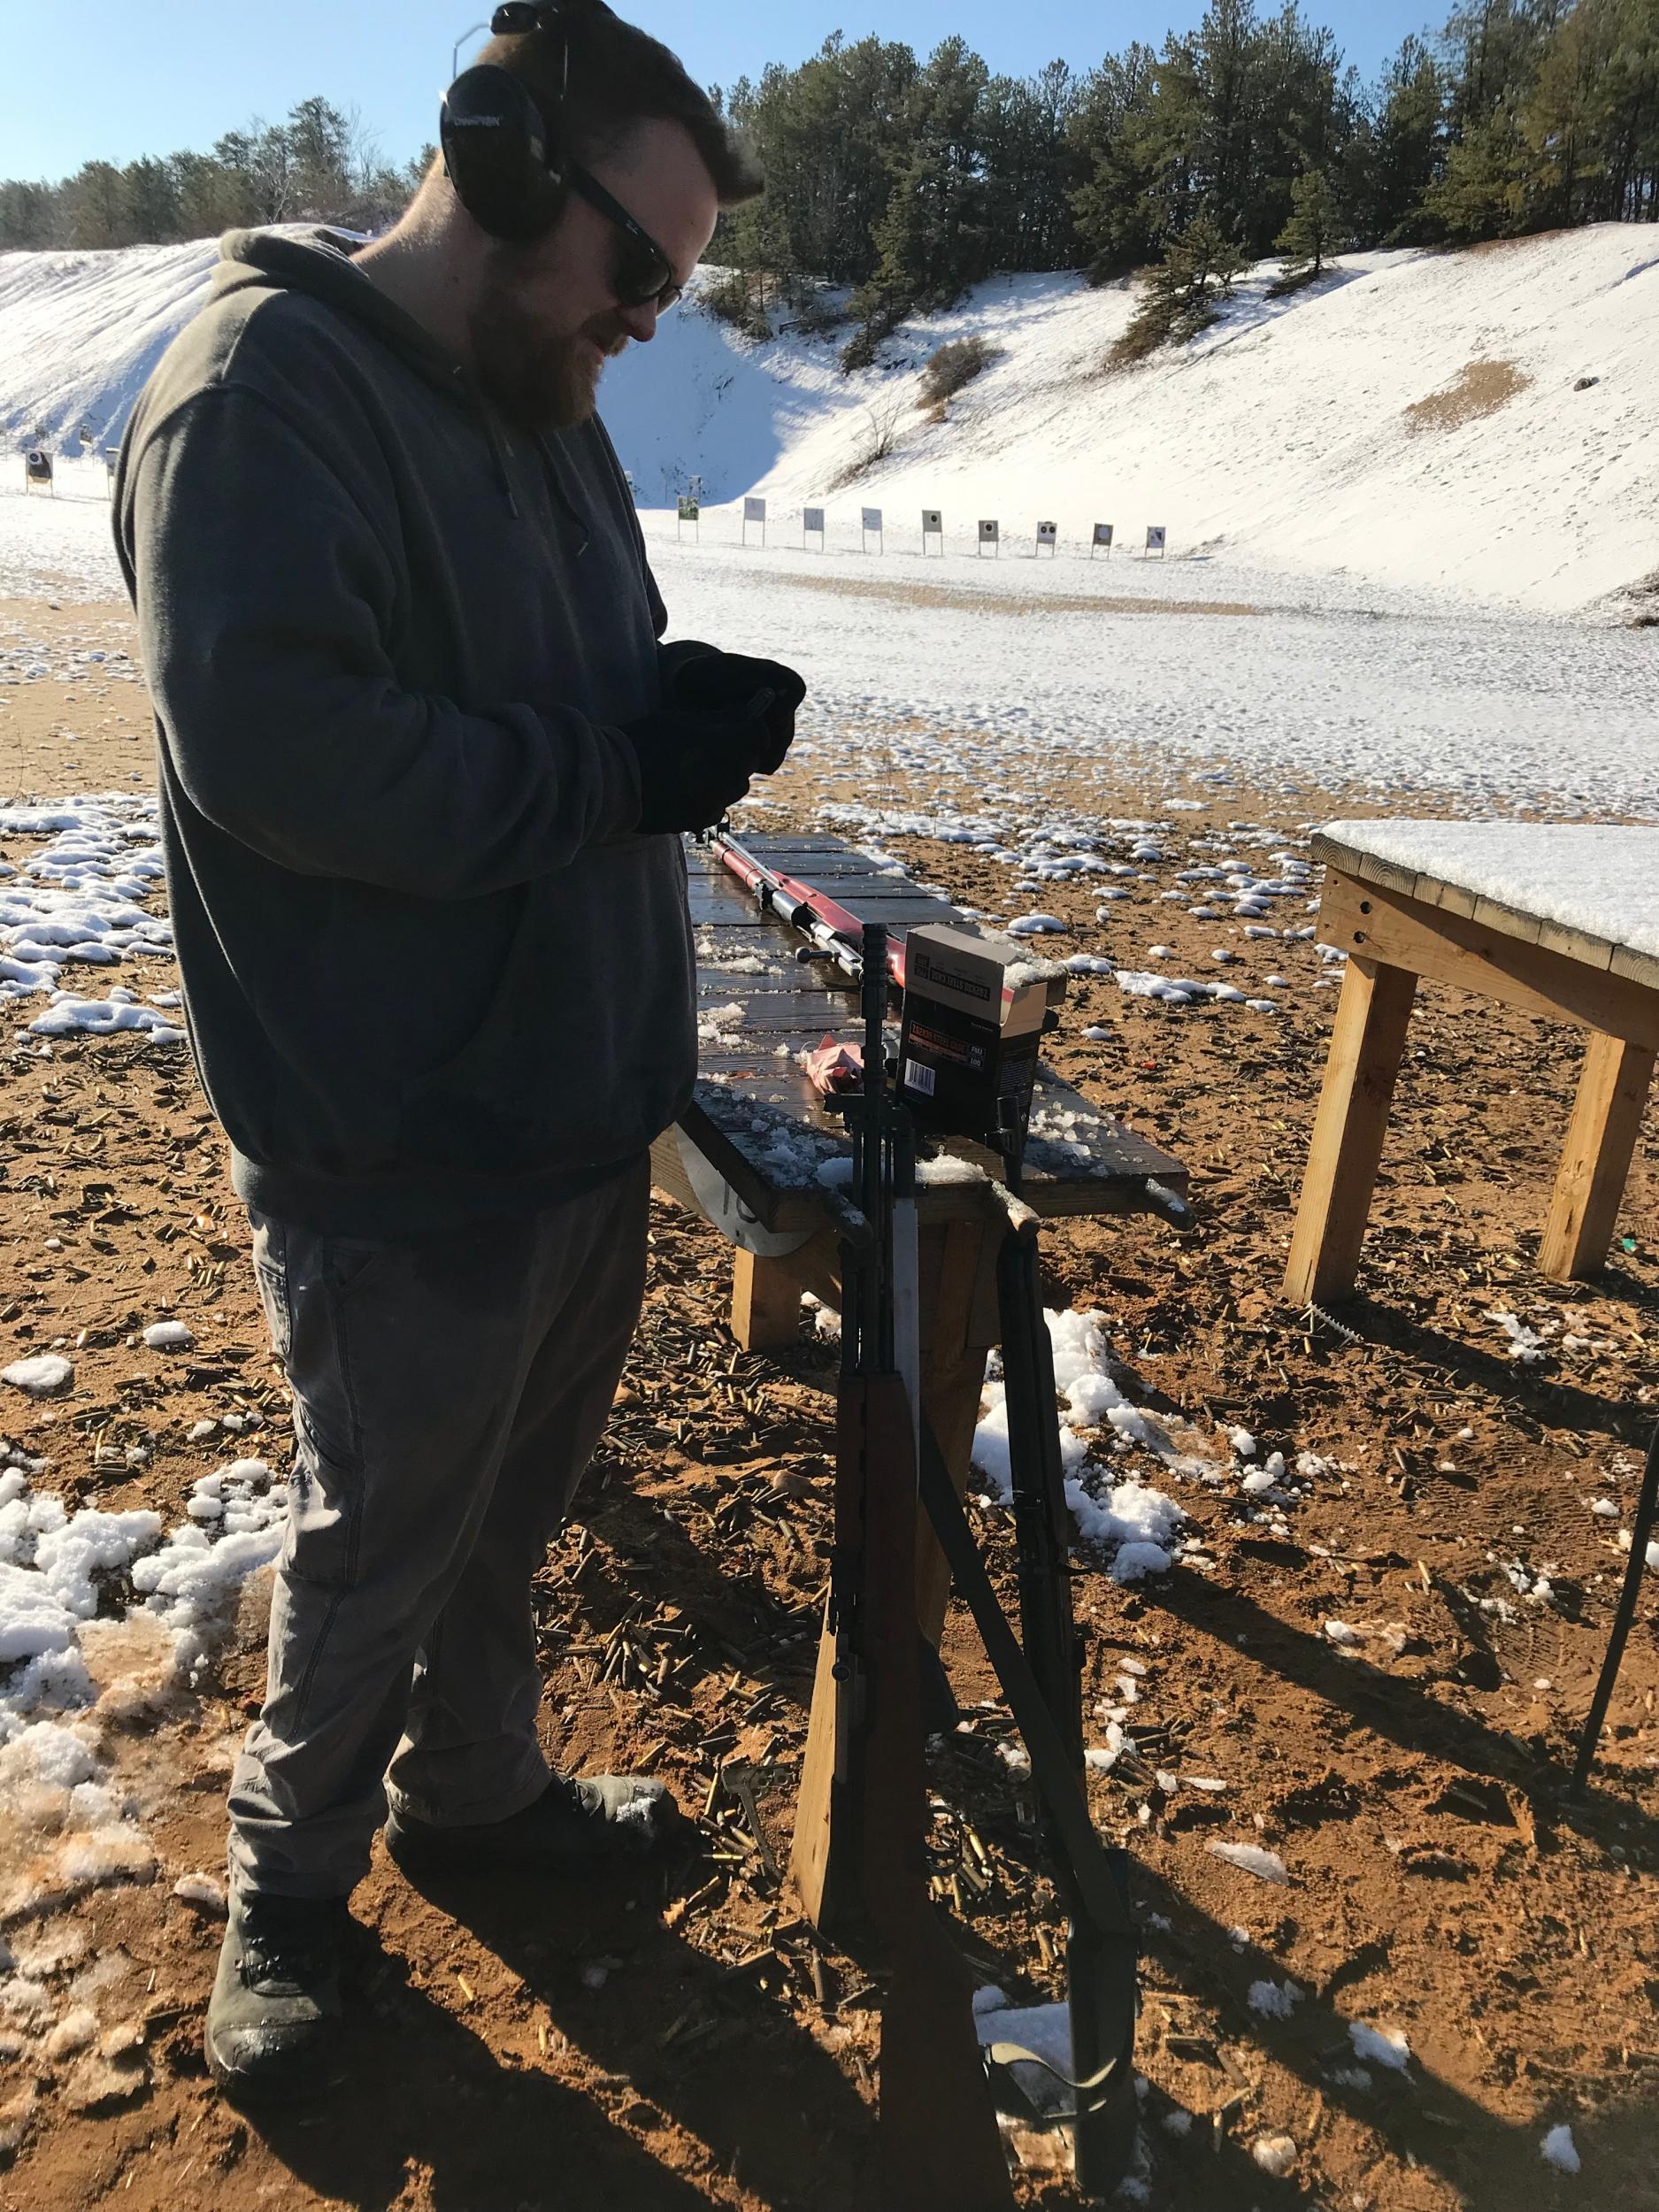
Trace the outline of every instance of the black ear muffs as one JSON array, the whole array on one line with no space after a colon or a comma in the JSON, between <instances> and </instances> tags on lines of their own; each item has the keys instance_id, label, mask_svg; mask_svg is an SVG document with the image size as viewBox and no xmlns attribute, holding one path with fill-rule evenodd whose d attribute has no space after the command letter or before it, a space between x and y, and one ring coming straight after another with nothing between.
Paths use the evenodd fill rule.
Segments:
<instances>
[{"instance_id":1,"label":"black ear muffs","mask_svg":"<svg viewBox=\"0 0 1659 2212\"><path fill-rule=\"evenodd\" d=\"M463 73L445 98L441 119L441 140L447 173L462 204L480 227L493 237L511 243L527 244L546 234L556 222L564 202L564 151L550 135L540 106L518 79L499 65L480 65Z\"/></svg>"}]
</instances>

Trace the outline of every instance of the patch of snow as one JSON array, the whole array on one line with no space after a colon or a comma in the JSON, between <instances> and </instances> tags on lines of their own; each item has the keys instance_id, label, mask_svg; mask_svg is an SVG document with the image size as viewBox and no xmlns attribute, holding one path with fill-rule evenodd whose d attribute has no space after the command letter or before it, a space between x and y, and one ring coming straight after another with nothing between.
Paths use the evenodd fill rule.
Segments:
<instances>
[{"instance_id":1,"label":"patch of snow","mask_svg":"<svg viewBox=\"0 0 1659 2212\"><path fill-rule=\"evenodd\" d=\"M153 1325L144 1330L142 1340L150 1350L181 1350L193 1348L196 1341L194 1333L182 1322L170 1321Z\"/></svg>"},{"instance_id":2,"label":"patch of snow","mask_svg":"<svg viewBox=\"0 0 1659 2212\"><path fill-rule=\"evenodd\" d=\"M1265 2018L1286 2020L1290 2018L1304 1993L1299 1985L1288 1979L1281 1984L1264 1979L1253 1982L1248 1993L1248 2003L1250 2010Z\"/></svg>"},{"instance_id":3,"label":"patch of snow","mask_svg":"<svg viewBox=\"0 0 1659 2212\"><path fill-rule=\"evenodd\" d=\"M1349 2039L1356 2057L1403 2074L1408 2073L1410 2053L1408 2040L1403 2032L1395 2030L1379 2029L1356 2020L1348 2024Z\"/></svg>"},{"instance_id":4,"label":"patch of snow","mask_svg":"<svg viewBox=\"0 0 1659 2212\"><path fill-rule=\"evenodd\" d=\"M1582 2162L1569 2124L1563 2123L1553 2126L1542 2139L1540 2151L1546 2162L1565 2174L1577 2175L1581 2171Z\"/></svg>"},{"instance_id":5,"label":"patch of snow","mask_svg":"<svg viewBox=\"0 0 1659 2212\"><path fill-rule=\"evenodd\" d=\"M1277 1854L1256 1846L1213 1840L1205 1847L1210 1854L1266 1883L1286 1886L1291 1878L1285 1863Z\"/></svg>"},{"instance_id":6,"label":"patch of snow","mask_svg":"<svg viewBox=\"0 0 1659 2212\"><path fill-rule=\"evenodd\" d=\"M1067 1498L1080 1540L1102 1547L1110 1554L1108 1571L1120 1584L1168 1571L1177 1555L1183 1509L1165 1494L1131 1478L1110 1479L1102 1469L1089 1470L1089 1432L1103 1426L1126 1440L1143 1445L1171 1463L1178 1458L1162 1425L1127 1401L1113 1379L1102 1314L1048 1311L1045 1316L1053 1354L1056 1388L1066 1405L1058 1430ZM1006 1390L1001 1380L991 1379L985 1385L986 1406L973 1439L972 1464L984 1476L990 1494L1006 1503L1013 1494Z\"/></svg>"},{"instance_id":7,"label":"patch of snow","mask_svg":"<svg viewBox=\"0 0 1659 2212\"><path fill-rule=\"evenodd\" d=\"M71 1362L60 1356L49 1354L27 1358L13 1363L0 1371L0 1381L30 1396L40 1397L57 1394L73 1384L73 1370Z\"/></svg>"}]
</instances>

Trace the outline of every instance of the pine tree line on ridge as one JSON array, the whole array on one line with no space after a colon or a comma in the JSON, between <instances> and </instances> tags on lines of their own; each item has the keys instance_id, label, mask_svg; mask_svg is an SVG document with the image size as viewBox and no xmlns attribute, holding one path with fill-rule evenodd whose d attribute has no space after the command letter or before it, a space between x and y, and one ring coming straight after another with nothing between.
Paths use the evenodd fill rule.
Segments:
<instances>
[{"instance_id":1,"label":"pine tree line on ridge","mask_svg":"<svg viewBox=\"0 0 1659 2212\"><path fill-rule=\"evenodd\" d=\"M1333 35L1291 4L1264 15L1251 0L1213 0L1198 28L1153 48L1139 42L1082 75L1056 61L1029 80L995 76L961 38L948 39L924 62L901 43L833 37L796 70L775 66L726 92L726 111L749 133L769 182L766 196L725 219L709 257L733 268L716 305L757 334L781 312L812 320L818 282L851 288L860 327L842 358L860 366L904 314L948 303L992 272L1083 268L1099 283L1155 267L1169 334L1202 325L1209 302L1246 263L1284 252L1288 281L1316 276L1333 251L1381 246L1461 244L1609 219L1659 220L1659 0L1468 0L1433 42L1409 37L1371 87L1343 64Z\"/></svg>"},{"instance_id":2,"label":"pine tree line on ridge","mask_svg":"<svg viewBox=\"0 0 1659 2212\"><path fill-rule=\"evenodd\" d=\"M0 180L0 249L106 249L211 237L234 227L317 219L371 230L390 221L416 188L434 150L401 169L386 165L360 119L315 96L295 105L285 122L271 125L259 119L219 138L211 154L183 151L165 158L144 157L123 166L94 160L58 184Z\"/></svg>"},{"instance_id":3,"label":"pine tree line on ridge","mask_svg":"<svg viewBox=\"0 0 1659 2212\"><path fill-rule=\"evenodd\" d=\"M758 336L781 318L809 329L856 321L842 362L859 366L906 314L949 303L992 272L1084 269L1097 283L1152 270L1131 334L1132 352L1202 328L1242 265L1277 252L1287 259L1281 289L1317 278L1333 252L1379 246L1463 244L1604 220L1659 220L1659 0L1463 0L1436 40L1409 37L1371 86L1344 66L1334 36L1292 4L1263 14L1253 0L1213 0L1198 28L1152 47L1138 42L1081 74L1057 60L1027 80L994 74L961 37L948 38L923 61L904 43L835 35L796 69L775 65L714 95L750 138L769 181L766 196L723 219L708 258L731 272L704 296L714 310ZM113 247L204 236L238 224L321 219L373 229L396 213L432 157L388 168L356 119L314 97L274 127L257 121L201 153L116 166L94 161L59 185L0 181L0 247Z\"/></svg>"}]
</instances>

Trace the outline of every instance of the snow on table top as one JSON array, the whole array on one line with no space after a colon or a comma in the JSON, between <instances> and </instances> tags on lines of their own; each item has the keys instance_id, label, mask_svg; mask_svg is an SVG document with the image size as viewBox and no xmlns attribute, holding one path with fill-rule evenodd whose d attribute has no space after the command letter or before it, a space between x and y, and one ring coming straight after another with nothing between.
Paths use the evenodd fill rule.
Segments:
<instances>
[{"instance_id":1,"label":"snow on table top","mask_svg":"<svg viewBox=\"0 0 1659 2212\"><path fill-rule=\"evenodd\" d=\"M1339 821L1322 826L1323 838L1559 926L1575 929L1623 949L1659 956L1659 829L1607 826L1395 820Z\"/></svg>"}]
</instances>

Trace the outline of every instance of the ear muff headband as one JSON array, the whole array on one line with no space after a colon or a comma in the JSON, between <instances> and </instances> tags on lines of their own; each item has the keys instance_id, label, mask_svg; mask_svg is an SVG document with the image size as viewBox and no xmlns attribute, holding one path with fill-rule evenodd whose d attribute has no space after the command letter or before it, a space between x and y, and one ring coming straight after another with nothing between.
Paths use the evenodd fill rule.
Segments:
<instances>
[{"instance_id":1,"label":"ear muff headband","mask_svg":"<svg viewBox=\"0 0 1659 2212\"><path fill-rule=\"evenodd\" d=\"M498 65L482 65L465 71L450 88L441 112L441 140L447 173L465 209L488 234L509 242L527 243L545 234L557 219L563 203L564 150L549 129L540 106L518 77Z\"/></svg>"},{"instance_id":2,"label":"ear muff headband","mask_svg":"<svg viewBox=\"0 0 1659 2212\"><path fill-rule=\"evenodd\" d=\"M523 35L534 31L557 32L562 38L560 106L549 118L518 77L497 65L480 65L464 73L451 88L442 109L440 133L447 174L465 208L488 234L511 243L530 243L550 230L563 207L565 160L563 125L564 90L569 77L570 42L565 21L573 0L511 0L495 10L489 27L494 35ZM595 13L610 13L597 0L588 0Z\"/></svg>"}]
</instances>

